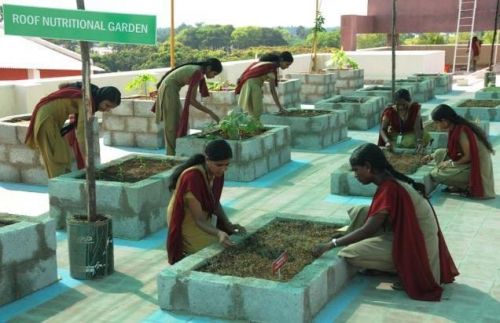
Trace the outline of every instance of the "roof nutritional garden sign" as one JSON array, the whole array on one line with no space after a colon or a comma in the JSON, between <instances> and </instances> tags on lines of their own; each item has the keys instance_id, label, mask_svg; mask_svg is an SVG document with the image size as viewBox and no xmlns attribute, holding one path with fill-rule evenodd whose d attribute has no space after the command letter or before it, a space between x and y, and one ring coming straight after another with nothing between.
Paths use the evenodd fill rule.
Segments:
<instances>
[{"instance_id":1,"label":"roof nutritional garden sign","mask_svg":"<svg viewBox=\"0 0 500 323\"><path fill-rule=\"evenodd\" d=\"M101 41L136 44L156 44L156 16L98 12L82 10L71 10L35 7L30 7L4 4L4 26L5 34L16 35L91 41Z\"/></svg>"}]
</instances>

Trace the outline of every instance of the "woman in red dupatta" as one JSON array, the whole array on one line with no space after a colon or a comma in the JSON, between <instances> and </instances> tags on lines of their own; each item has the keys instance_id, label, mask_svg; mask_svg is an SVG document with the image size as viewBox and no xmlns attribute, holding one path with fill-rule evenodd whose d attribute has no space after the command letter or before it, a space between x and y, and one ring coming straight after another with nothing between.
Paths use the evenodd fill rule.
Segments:
<instances>
[{"instance_id":1,"label":"woman in red dupatta","mask_svg":"<svg viewBox=\"0 0 500 323\"><path fill-rule=\"evenodd\" d=\"M222 64L218 59L210 58L205 61L199 62L192 62L180 65L167 72L161 79L157 85L158 89L158 94L152 110L156 115L156 123L164 122L164 131L167 155L175 155L176 138L186 136L188 132L189 108L191 106L210 115L217 123L220 119L215 113L197 100L196 97L198 87L202 97L209 97L209 92L206 84L205 77L210 79L222 72ZM181 104L179 93L184 85L189 85L183 107Z\"/></svg>"},{"instance_id":2,"label":"woman in red dupatta","mask_svg":"<svg viewBox=\"0 0 500 323\"><path fill-rule=\"evenodd\" d=\"M428 133L424 132L420 112L421 108L420 104L412 101L409 91L405 89L400 89L394 93L395 104L386 107L382 114L381 126L380 129L378 143L379 146L384 146L390 149L394 147L407 148L415 148L419 151L428 144L430 137Z\"/></svg>"},{"instance_id":3,"label":"woman in red dupatta","mask_svg":"<svg viewBox=\"0 0 500 323\"><path fill-rule=\"evenodd\" d=\"M293 62L293 57L290 52L286 51L279 54L267 54L261 57L259 61L251 64L242 74L238 80L235 93L239 95L238 102L238 106L245 112L259 120L263 110L263 92L262 88L265 81L269 81L269 89L274 101L280 112L285 111L279 100L276 89L278 82L278 68L287 69Z\"/></svg>"},{"instance_id":4,"label":"woman in red dupatta","mask_svg":"<svg viewBox=\"0 0 500 323\"><path fill-rule=\"evenodd\" d=\"M169 264L173 264L180 260L186 255L192 254L217 241L227 247L232 246L233 242L229 238L229 234L245 232L244 228L237 224L232 224L227 217L220 203L220 199L224 183L224 173L227 168L232 157L232 149L225 140L214 140L207 144L204 154L198 154L194 155L174 171L169 188L173 192L167 211L168 228L167 247Z\"/></svg>"},{"instance_id":5,"label":"woman in red dupatta","mask_svg":"<svg viewBox=\"0 0 500 323\"><path fill-rule=\"evenodd\" d=\"M493 166L491 156L494 152L493 148L486 135L475 123L471 122L460 116L449 105L441 104L434 109L431 114L433 120L441 130L448 130L448 140L447 149L438 149L434 153L423 158L424 163L435 159L436 166L431 172L432 179L436 182L448 186L442 191L452 193L459 193L469 197L486 199L491 198L495 198Z\"/></svg>"},{"instance_id":6,"label":"woman in red dupatta","mask_svg":"<svg viewBox=\"0 0 500 323\"><path fill-rule=\"evenodd\" d=\"M399 276L399 282L393 284L393 289L404 289L411 298L426 301L440 301L443 289L440 284L453 282L458 272L448 250L435 213L430 203L425 197L425 189L423 185L398 172L390 165L381 149L375 144L364 144L355 150L350 159L350 163L357 179L363 184L375 183L378 187L370 207L364 215L364 219L353 219L355 226L350 228L347 234L328 243L316 246L313 253L317 256L334 247L347 246L337 253L352 265L367 269L394 272Z\"/></svg>"},{"instance_id":7,"label":"woman in red dupatta","mask_svg":"<svg viewBox=\"0 0 500 323\"><path fill-rule=\"evenodd\" d=\"M83 108L81 82L65 83L60 85L58 90L41 99L34 108L24 142L31 148L39 150L49 179L70 171L71 166L70 147L73 152L79 169L85 168L85 133L84 118L78 116L83 114ZM121 101L121 93L117 88L110 86L100 88L91 84L92 111L108 111L119 105ZM69 118L70 124L66 126L63 125Z\"/></svg>"}]
</instances>

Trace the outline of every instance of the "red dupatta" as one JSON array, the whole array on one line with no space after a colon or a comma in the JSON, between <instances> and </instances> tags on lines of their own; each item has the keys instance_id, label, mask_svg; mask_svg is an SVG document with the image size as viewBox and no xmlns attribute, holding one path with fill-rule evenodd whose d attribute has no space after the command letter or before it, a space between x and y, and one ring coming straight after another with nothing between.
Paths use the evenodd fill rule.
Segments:
<instances>
[{"instance_id":1,"label":"red dupatta","mask_svg":"<svg viewBox=\"0 0 500 323\"><path fill-rule=\"evenodd\" d=\"M434 279L428 259L424 236L419 226L412 201L407 191L395 180L390 179L385 181L378 187L369 210L368 216L372 216L382 211L387 211L390 216L394 235L392 256L399 277L408 295L414 299L428 301L439 301L443 291L439 283L451 283L459 273L449 252L438 224L438 238L441 280L438 284Z\"/></svg>"},{"instance_id":2,"label":"red dupatta","mask_svg":"<svg viewBox=\"0 0 500 323\"><path fill-rule=\"evenodd\" d=\"M189 111L189 107L191 103L191 99L192 93L195 88L199 83L199 90L202 97L209 97L209 91L205 81L204 74L198 69L191 77L189 81L188 88L180 120L179 125L177 132L177 137L182 137L187 135L188 129Z\"/></svg>"},{"instance_id":3,"label":"red dupatta","mask_svg":"<svg viewBox=\"0 0 500 323\"><path fill-rule=\"evenodd\" d=\"M275 76L275 84L277 87L278 83L277 67L271 62L257 66L256 65L263 62L255 62L248 66L238 80L235 92L237 94L241 93L241 88L248 79L262 76L267 74L273 72Z\"/></svg>"},{"instance_id":4,"label":"red dupatta","mask_svg":"<svg viewBox=\"0 0 500 323\"><path fill-rule=\"evenodd\" d=\"M469 177L469 190L472 197L484 197L484 190L481 177L480 166L479 152L476 138L473 131L465 125L455 125L455 127L450 131L447 146L448 154L453 161L460 159L462 153L459 141L462 130L466 133L469 143L471 163L471 171Z\"/></svg>"},{"instance_id":5,"label":"red dupatta","mask_svg":"<svg viewBox=\"0 0 500 323\"><path fill-rule=\"evenodd\" d=\"M168 227L167 247L168 257L168 262L172 265L183 258L182 225L185 216L184 209L184 197L187 192L191 192L200 203L203 210L209 214L213 214L220 205L220 199L224 183L224 177L215 177L213 183L211 191L209 188L205 176L199 168L195 167L191 167L183 172L178 179L175 195L172 197L173 201L172 215ZM221 224L217 220L217 227Z\"/></svg>"},{"instance_id":6,"label":"red dupatta","mask_svg":"<svg viewBox=\"0 0 500 323\"><path fill-rule=\"evenodd\" d=\"M402 121L396 109L394 109L392 105L385 108L382 114L382 120L385 116L389 120L389 124L393 131L398 133L405 134L413 131L414 129L415 122L421 107L419 103L414 102L409 106L409 111L408 118L404 121ZM384 146L385 142L379 133L378 146Z\"/></svg>"},{"instance_id":7,"label":"red dupatta","mask_svg":"<svg viewBox=\"0 0 500 323\"><path fill-rule=\"evenodd\" d=\"M59 99L82 99L82 93L81 89L73 87L65 87L48 95L40 100L35 107L31 116L29 125L25 139L25 143L33 137L35 124L36 116L40 108L53 101ZM67 140L73 151L77 164L78 169L81 169L85 167L85 162L76 138L75 131L73 128L67 135ZM77 117L71 118L70 116L70 122L76 123Z\"/></svg>"}]
</instances>

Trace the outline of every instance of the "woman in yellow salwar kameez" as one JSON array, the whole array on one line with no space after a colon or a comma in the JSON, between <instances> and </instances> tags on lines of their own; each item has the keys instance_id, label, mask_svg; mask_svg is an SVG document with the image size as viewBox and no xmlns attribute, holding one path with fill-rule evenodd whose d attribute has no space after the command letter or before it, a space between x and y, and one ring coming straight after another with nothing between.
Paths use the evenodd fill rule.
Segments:
<instances>
[{"instance_id":1,"label":"woman in yellow salwar kameez","mask_svg":"<svg viewBox=\"0 0 500 323\"><path fill-rule=\"evenodd\" d=\"M55 177L70 171L72 160L70 153L71 148L75 154L78 168L85 168L85 133L84 118L82 117L84 108L82 98L81 83L61 85L59 90L41 99L33 111L25 141L30 148L39 150L49 178ZM100 111L108 111L119 105L121 101L121 93L116 87L105 87L99 88L92 84L91 91L93 112ZM67 127L63 126L68 119L72 121ZM73 139L64 138L67 133ZM76 126L76 141L73 133Z\"/></svg>"}]
</instances>

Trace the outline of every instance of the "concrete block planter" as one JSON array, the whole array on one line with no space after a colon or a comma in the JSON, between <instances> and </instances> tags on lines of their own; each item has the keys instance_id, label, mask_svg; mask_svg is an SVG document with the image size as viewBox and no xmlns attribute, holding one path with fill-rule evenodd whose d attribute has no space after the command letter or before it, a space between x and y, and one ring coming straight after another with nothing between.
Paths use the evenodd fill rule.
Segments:
<instances>
[{"instance_id":1,"label":"concrete block planter","mask_svg":"<svg viewBox=\"0 0 500 323\"><path fill-rule=\"evenodd\" d=\"M172 173L172 169L156 174L135 183L128 183L113 181L96 180L96 191L97 213L111 216L113 223L113 237L120 238L138 240L166 226L166 209L171 195L167 187ZM49 180L50 216L56 219L59 228L64 228L66 223L66 217L71 214L75 215L86 214L85 175L83 171L76 171ZM185 159L176 157L156 155L144 155L129 155L98 166L97 171L107 167L117 165L123 162L140 156L144 158L160 160L173 160L180 161Z\"/></svg>"},{"instance_id":2,"label":"concrete block planter","mask_svg":"<svg viewBox=\"0 0 500 323\"><path fill-rule=\"evenodd\" d=\"M412 88L412 100L421 103L431 100L435 97L434 92L434 84L436 83L429 79L407 79L405 80L396 80L396 86L402 88ZM390 81L386 81L385 84L387 86L391 86Z\"/></svg>"},{"instance_id":3,"label":"concrete block planter","mask_svg":"<svg viewBox=\"0 0 500 323\"><path fill-rule=\"evenodd\" d=\"M314 316L328 301L334 297L351 278L355 271L341 258L337 258L335 250L330 251L307 266L293 278L286 282L273 281L250 277L244 278L232 276L224 276L211 273L196 271L199 267L203 266L208 260L224 250L220 245L214 244L193 255L189 256L172 266L168 267L160 273L157 279L158 285L158 303L163 310L187 312L192 314L255 322L311 322ZM328 218L315 218L300 216L272 215L262 217L247 226L250 232L254 232L268 224L274 217L295 219L328 223Z\"/></svg>"},{"instance_id":4,"label":"concrete block planter","mask_svg":"<svg viewBox=\"0 0 500 323\"><path fill-rule=\"evenodd\" d=\"M242 181L251 181L287 163L291 160L291 130L289 126L271 125L265 125L268 130L257 136L243 140L227 140L231 147L233 152L233 156L230 166L225 174L225 180ZM176 141L176 152L177 156L190 156L196 153L203 152L205 146L211 139L200 137L196 134L178 138Z\"/></svg>"},{"instance_id":5,"label":"concrete block planter","mask_svg":"<svg viewBox=\"0 0 500 323\"><path fill-rule=\"evenodd\" d=\"M433 126L430 131L426 128L428 128L435 123L431 120L424 122L424 129L425 129L427 129L430 135L432 139L432 144L430 148L433 150L439 148L445 148L447 147L448 137L448 132L446 131L440 131L434 130ZM478 124L478 126L484 131L487 136L489 135L489 121L480 121L476 123Z\"/></svg>"},{"instance_id":6,"label":"concrete block planter","mask_svg":"<svg viewBox=\"0 0 500 323\"><path fill-rule=\"evenodd\" d=\"M347 138L347 111L317 111L325 114L311 116L300 116L276 114L262 114L261 121L265 124L276 124L289 126L291 130L292 144L292 148L309 149L321 149ZM295 110L290 110L293 114L293 111L302 111L299 109ZM312 112L316 112L316 110L308 110Z\"/></svg>"},{"instance_id":7,"label":"concrete block planter","mask_svg":"<svg viewBox=\"0 0 500 323\"><path fill-rule=\"evenodd\" d=\"M48 179L39 151L31 149L23 143L28 129L31 114L23 114L21 115L16 115L0 118L0 181L9 182L15 182L42 185L47 185ZM94 143L95 159L96 164L100 164L100 151L98 139ZM98 138L98 122L95 118L94 129L94 137Z\"/></svg>"},{"instance_id":8,"label":"concrete block planter","mask_svg":"<svg viewBox=\"0 0 500 323\"><path fill-rule=\"evenodd\" d=\"M494 122L496 121L500 121L500 100L477 100L465 99L449 104L457 113L467 119L472 120L481 120ZM495 103L490 107L491 104L485 106L482 101L492 101L487 103Z\"/></svg>"},{"instance_id":9,"label":"concrete block planter","mask_svg":"<svg viewBox=\"0 0 500 323\"><path fill-rule=\"evenodd\" d=\"M345 110L348 114L348 128L354 130L366 130L380 124L380 120L381 114L384 108L384 99L381 97L364 97L344 96L338 95L324 100L318 101L315 105L315 109L340 111Z\"/></svg>"},{"instance_id":10,"label":"concrete block planter","mask_svg":"<svg viewBox=\"0 0 500 323\"><path fill-rule=\"evenodd\" d=\"M42 288L54 283L58 280L57 273L55 221L46 215L33 217L5 214L0 214L0 306L21 298Z\"/></svg>"},{"instance_id":11,"label":"concrete block planter","mask_svg":"<svg viewBox=\"0 0 500 323\"><path fill-rule=\"evenodd\" d=\"M276 88L279 100L283 107L287 108L300 108L301 100L301 81L297 79L288 79L286 80L280 80L278 87ZM265 82L263 89L264 97L263 101L264 107L264 112L270 113L279 111L278 110L270 92L268 82Z\"/></svg>"},{"instance_id":12,"label":"concrete block planter","mask_svg":"<svg viewBox=\"0 0 500 323\"><path fill-rule=\"evenodd\" d=\"M384 86L380 86L376 85L377 86L369 86L362 89L359 89L354 92L351 93L351 96L360 97L374 97L372 96L380 97L383 99L383 103L384 107L387 105L392 103L392 91L391 87ZM396 90L398 89L397 87Z\"/></svg>"},{"instance_id":13,"label":"concrete block planter","mask_svg":"<svg viewBox=\"0 0 500 323\"><path fill-rule=\"evenodd\" d=\"M333 73L335 78L335 89L334 93L338 95L347 95L353 92L358 89L363 88L364 84L364 69L332 69L328 68L324 70L328 73Z\"/></svg>"},{"instance_id":14,"label":"concrete block planter","mask_svg":"<svg viewBox=\"0 0 500 323\"><path fill-rule=\"evenodd\" d=\"M349 164L345 164L334 171L331 175L331 193L341 195L362 196L366 196L370 197L374 195L377 187L373 184L363 185L356 179ZM424 165L418 169L416 173L409 175L410 178L425 185L426 193L429 194L434 190L437 185L431 180L430 173L434 166Z\"/></svg>"},{"instance_id":15,"label":"concrete block planter","mask_svg":"<svg viewBox=\"0 0 500 323\"><path fill-rule=\"evenodd\" d=\"M475 99L484 100L500 99L500 87L486 87L476 92L475 93Z\"/></svg>"},{"instance_id":16,"label":"concrete block planter","mask_svg":"<svg viewBox=\"0 0 500 323\"><path fill-rule=\"evenodd\" d=\"M416 74L408 78L411 79L428 79L434 81L434 93L440 95L445 94L452 91L453 79L453 73L443 73L441 74Z\"/></svg>"},{"instance_id":17,"label":"concrete block planter","mask_svg":"<svg viewBox=\"0 0 500 323\"><path fill-rule=\"evenodd\" d=\"M154 113L150 111L154 103L153 99L123 99L120 106L108 112L103 113L103 120L102 120L104 144L110 146L116 146L137 147L155 149L164 147L164 131L163 124L157 124Z\"/></svg>"},{"instance_id":18,"label":"concrete block planter","mask_svg":"<svg viewBox=\"0 0 500 323\"><path fill-rule=\"evenodd\" d=\"M237 106L237 97L234 90L229 90L225 91L210 91L210 97L201 98L202 102L206 106L219 116L221 119L224 117ZM201 129L205 128L209 124L215 122L209 115L195 108L191 108L189 115L189 124L190 128L197 129Z\"/></svg>"},{"instance_id":19,"label":"concrete block planter","mask_svg":"<svg viewBox=\"0 0 500 323\"><path fill-rule=\"evenodd\" d=\"M295 73L286 75L286 78L291 79L296 79L300 80L301 84L301 89L300 93L301 103L309 104L313 104L317 101L328 98L335 94L335 74L331 73Z\"/></svg>"}]
</instances>

